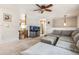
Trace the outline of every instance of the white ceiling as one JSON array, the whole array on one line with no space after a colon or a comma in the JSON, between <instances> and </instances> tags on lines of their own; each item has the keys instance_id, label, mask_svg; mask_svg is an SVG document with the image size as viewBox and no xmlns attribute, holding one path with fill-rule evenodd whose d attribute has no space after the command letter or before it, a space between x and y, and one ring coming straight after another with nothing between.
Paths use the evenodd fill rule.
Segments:
<instances>
[{"instance_id":1,"label":"white ceiling","mask_svg":"<svg viewBox=\"0 0 79 59\"><path fill-rule=\"evenodd\" d=\"M20 12L28 13L30 13L34 15L34 14L46 17L50 16L48 17L63 17L64 15L73 16L79 15L79 5L77 4L56 4L52 7L50 9L54 10L51 12L45 12L42 14L38 12L32 10L34 10L38 8L37 6L33 4L34 5L31 4L27 5L29 4L25 5L17 5L18 8L20 8ZM27 11L28 11L29 12L27 12Z\"/></svg>"},{"instance_id":2,"label":"white ceiling","mask_svg":"<svg viewBox=\"0 0 79 59\"><path fill-rule=\"evenodd\" d=\"M1 7L4 8L2 7L7 8L15 9L15 7L18 11L18 12L22 13L26 13L27 15L34 16L39 16L37 17L41 16L39 17L45 17L50 18L48 17L52 18L50 17L54 18L57 17L55 18L59 17L63 17L64 15L73 16L79 15L79 5L77 4L54 4L54 6L49 9L51 9L54 11L50 12L45 12L42 14L36 11L32 11L38 8L36 5L32 4L17 4L19 5L15 4L17 5L0 5L0 9Z\"/></svg>"}]
</instances>

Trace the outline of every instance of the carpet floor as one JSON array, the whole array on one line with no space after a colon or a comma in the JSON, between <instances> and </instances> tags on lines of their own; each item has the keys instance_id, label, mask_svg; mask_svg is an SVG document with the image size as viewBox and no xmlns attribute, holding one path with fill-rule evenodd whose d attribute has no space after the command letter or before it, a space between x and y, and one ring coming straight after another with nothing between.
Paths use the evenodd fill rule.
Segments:
<instances>
[{"instance_id":1,"label":"carpet floor","mask_svg":"<svg viewBox=\"0 0 79 59\"><path fill-rule=\"evenodd\" d=\"M41 37L36 37L38 38L29 38L21 40L11 42L1 43L0 46L0 55L20 55L20 51L21 52L29 48L40 41Z\"/></svg>"}]
</instances>

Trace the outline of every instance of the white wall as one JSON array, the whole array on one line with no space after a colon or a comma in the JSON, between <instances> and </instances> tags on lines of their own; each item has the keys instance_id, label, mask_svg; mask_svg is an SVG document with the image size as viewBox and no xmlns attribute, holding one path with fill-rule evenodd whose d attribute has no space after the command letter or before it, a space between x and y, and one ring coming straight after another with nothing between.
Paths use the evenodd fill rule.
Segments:
<instances>
[{"instance_id":1,"label":"white wall","mask_svg":"<svg viewBox=\"0 0 79 59\"><path fill-rule=\"evenodd\" d=\"M1 41L9 41L18 40L18 36L19 38L18 34L19 20L18 14L19 16L19 14L17 9L11 6L11 8L9 5L9 9L6 5L6 7L3 6L5 5L1 6L0 7L0 22L1 24L0 29L2 30L1 33ZM4 21L3 16L4 13L9 14L12 16L12 20L13 21L9 22Z\"/></svg>"},{"instance_id":2,"label":"white wall","mask_svg":"<svg viewBox=\"0 0 79 59\"><path fill-rule=\"evenodd\" d=\"M52 20L48 20L50 21L50 24L47 24L47 33L50 33L54 30L76 30L77 26L77 17L75 16L71 17L67 17L66 21L67 25L65 27L64 24L64 18L63 17L61 18L57 18Z\"/></svg>"},{"instance_id":3,"label":"white wall","mask_svg":"<svg viewBox=\"0 0 79 59\"><path fill-rule=\"evenodd\" d=\"M2 31L4 31L2 30L2 13L0 12L0 40L2 40ZM1 10L0 10L1 11Z\"/></svg>"},{"instance_id":4,"label":"white wall","mask_svg":"<svg viewBox=\"0 0 79 59\"><path fill-rule=\"evenodd\" d=\"M77 28L79 28L79 15L77 18Z\"/></svg>"},{"instance_id":5,"label":"white wall","mask_svg":"<svg viewBox=\"0 0 79 59\"><path fill-rule=\"evenodd\" d=\"M53 27L61 27L59 28L66 27L77 27L77 16L72 16L74 17L70 16L72 17L67 17L66 20L66 26L64 26L64 18L59 18L52 20L53 22Z\"/></svg>"}]
</instances>

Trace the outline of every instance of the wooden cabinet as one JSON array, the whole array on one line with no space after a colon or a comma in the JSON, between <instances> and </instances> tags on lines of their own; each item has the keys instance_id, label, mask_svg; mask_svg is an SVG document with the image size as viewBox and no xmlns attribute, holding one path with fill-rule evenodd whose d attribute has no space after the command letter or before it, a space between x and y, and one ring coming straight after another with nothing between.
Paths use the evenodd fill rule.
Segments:
<instances>
[{"instance_id":1,"label":"wooden cabinet","mask_svg":"<svg viewBox=\"0 0 79 59\"><path fill-rule=\"evenodd\" d=\"M19 30L19 39L24 39L28 37L28 30Z\"/></svg>"}]
</instances>

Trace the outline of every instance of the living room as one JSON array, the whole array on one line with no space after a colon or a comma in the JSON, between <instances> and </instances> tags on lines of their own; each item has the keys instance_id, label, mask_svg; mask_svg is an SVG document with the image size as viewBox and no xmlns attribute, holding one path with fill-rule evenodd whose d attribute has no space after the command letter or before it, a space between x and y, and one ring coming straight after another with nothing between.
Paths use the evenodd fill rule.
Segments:
<instances>
[{"instance_id":1,"label":"living room","mask_svg":"<svg viewBox=\"0 0 79 59\"><path fill-rule=\"evenodd\" d=\"M79 50L76 50L77 53L73 52L72 53L72 48L65 48L71 45L68 44L72 44L67 42L63 43L62 43L64 38L66 40L68 41L70 41L70 40L69 38L65 37L66 38L60 37L63 35L67 35L68 37L73 30L73 32L76 31L78 32L79 24L79 7L78 9L79 5L77 4L1 4L0 7L0 33L1 31L0 36L0 48L1 46L0 52L1 50L0 54L2 55L6 55L9 54L7 55L15 54L13 55L20 54L26 54L24 55L32 54L30 55L40 54L38 55L43 54L44 56L44 54L48 55L52 54L51 55L59 54L64 55L67 53L69 55L75 54L79 55L77 54ZM42 49L41 47L42 50L38 52L37 52L41 44L42 45L48 46L50 47L48 48L46 47L47 52L46 50L45 52L44 51L43 47ZM53 45L53 47L57 46L53 51L56 49L56 52L53 53L50 53L51 50L49 49L51 46L52 44ZM33 46L37 45L35 44L37 44L38 47L34 48ZM58 52L60 49L62 53L59 52L58 54L57 50ZM59 40L58 38L62 39L60 40L62 41L57 41ZM77 42L79 38L79 37L77 37ZM78 43L76 43L78 47L79 47ZM65 45L66 46L61 46L61 45ZM54 33L55 35L55 36L53 35ZM55 38L55 43L54 41ZM53 44L50 43L52 42ZM29 50L32 49L31 51ZM9 49L8 47L9 45ZM54 48L50 48L52 49ZM66 53L64 53L65 51ZM69 40L67 40L68 39L69 39ZM44 43L41 43L42 42ZM32 48L33 47L33 50ZM35 53L36 52L38 53ZM43 52L43 53L40 52Z\"/></svg>"}]
</instances>

